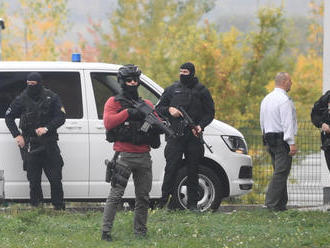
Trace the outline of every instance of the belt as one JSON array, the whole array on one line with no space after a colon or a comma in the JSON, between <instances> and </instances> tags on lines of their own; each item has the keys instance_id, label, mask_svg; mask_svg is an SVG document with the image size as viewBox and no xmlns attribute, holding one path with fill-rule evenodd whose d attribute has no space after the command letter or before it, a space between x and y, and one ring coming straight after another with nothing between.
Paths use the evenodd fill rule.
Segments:
<instances>
[{"instance_id":1,"label":"belt","mask_svg":"<svg viewBox=\"0 0 330 248\"><path fill-rule=\"evenodd\" d=\"M284 133L282 132L269 132L265 134L266 139L267 138L276 139L283 139L284 135Z\"/></svg>"}]
</instances>

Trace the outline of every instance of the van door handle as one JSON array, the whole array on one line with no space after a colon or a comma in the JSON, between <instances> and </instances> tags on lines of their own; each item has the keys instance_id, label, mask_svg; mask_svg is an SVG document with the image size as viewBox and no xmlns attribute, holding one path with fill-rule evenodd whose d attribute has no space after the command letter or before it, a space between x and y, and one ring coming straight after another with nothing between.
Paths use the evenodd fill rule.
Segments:
<instances>
[{"instance_id":1,"label":"van door handle","mask_svg":"<svg viewBox=\"0 0 330 248\"><path fill-rule=\"evenodd\" d=\"M68 129L72 130L73 129L79 129L79 130L83 128L81 126L73 125L66 125L65 128Z\"/></svg>"}]
</instances>

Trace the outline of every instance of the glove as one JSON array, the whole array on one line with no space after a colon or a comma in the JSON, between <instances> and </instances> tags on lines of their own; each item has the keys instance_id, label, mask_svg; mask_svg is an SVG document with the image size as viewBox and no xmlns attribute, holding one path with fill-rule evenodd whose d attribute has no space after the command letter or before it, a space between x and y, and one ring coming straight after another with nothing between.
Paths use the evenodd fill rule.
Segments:
<instances>
[{"instance_id":1,"label":"glove","mask_svg":"<svg viewBox=\"0 0 330 248\"><path fill-rule=\"evenodd\" d=\"M145 117L145 115L138 110L134 108L128 108L127 111L131 120L143 120Z\"/></svg>"}]
</instances>

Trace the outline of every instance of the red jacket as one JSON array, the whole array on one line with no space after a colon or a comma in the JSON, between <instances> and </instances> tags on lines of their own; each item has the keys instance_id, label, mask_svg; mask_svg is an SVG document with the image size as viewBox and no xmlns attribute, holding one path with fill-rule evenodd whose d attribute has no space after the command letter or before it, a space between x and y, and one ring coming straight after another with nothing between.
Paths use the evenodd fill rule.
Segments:
<instances>
[{"instance_id":1,"label":"red jacket","mask_svg":"<svg viewBox=\"0 0 330 248\"><path fill-rule=\"evenodd\" d=\"M116 127L127 120L129 116L127 109L125 109L119 112L119 111L122 107L120 103L120 102L115 100L115 97L110 97L105 104L103 116L104 125L107 130L110 130ZM116 141L114 144L113 148L115 151L124 152L138 153L142 153L150 151L150 146L148 145L135 145L131 143ZM144 100L147 104L154 108L153 104L148 100Z\"/></svg>"}]
</instances>

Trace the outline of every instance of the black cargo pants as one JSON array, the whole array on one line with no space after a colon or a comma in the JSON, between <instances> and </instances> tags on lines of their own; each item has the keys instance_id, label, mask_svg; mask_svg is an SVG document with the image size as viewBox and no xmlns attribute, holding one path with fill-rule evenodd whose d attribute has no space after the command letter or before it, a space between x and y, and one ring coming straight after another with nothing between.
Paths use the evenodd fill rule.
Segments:
<instances>
[{"instance_id":1,"label":"black cargo pants","mask_svg":"<svg viewBox=\"0 0 330 248\"><path fill-rule=\"evenodd\" d=\"M31 145L30 153L28 157L27 170L27 177L29 181L30 189L30 201L32 206L38 206L43 199L43 195L41 185L41 181L42 169L47 177L49 181L51 189L51 201L54 206L58 208L64 208L63 196L62 175L63 160L61 156L59 148L57 142L50 142L44 147L40 149L40 147L32 144ZM37 151L35 153L32 151Z\"/></svg>"},{"instance_id":2,"label":"black cargo pants","mask_svg":"<svg viewBox=\"0 0 330 248\"><path fill-rule=\"evenodd\" d=\"M166 164L164 177L162 187L162 197L161 202L167 202L169 195L174 195L174 188L176 180L176 177L178 170L182 164L183 156L184 154L185 160L185 164L187 172L187 191L188 197L187 208L196 208L198 200L198 194L197 194L199 185L198 180L198 167L201 161L204 156L204 148L199 139L192 134L191 130L187 130L184 136L180 136L173 139L169 139L166 146L164 151L166 160Z\"/></svg>"}]
</instances>

